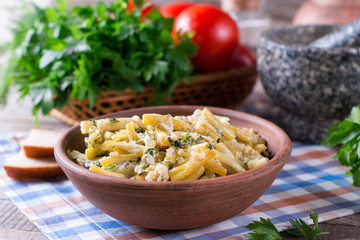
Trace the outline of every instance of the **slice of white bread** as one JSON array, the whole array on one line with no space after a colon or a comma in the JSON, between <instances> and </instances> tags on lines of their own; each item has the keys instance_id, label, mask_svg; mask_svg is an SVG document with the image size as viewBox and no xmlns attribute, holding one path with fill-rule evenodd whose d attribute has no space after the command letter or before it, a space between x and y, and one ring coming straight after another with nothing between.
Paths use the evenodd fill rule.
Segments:
<instances>
[{"instance_id":1,"label":"slice of white bread","mask_svg":"<svg viewBox=\"0 0 360 240\"><path fill-rule=\"evenodd\" d=\"M57 163L54 157L40 158L27 158L22 150L18 155L11 159L5 164L3 166L8 176L15 179L22 180L32 179L39 178L47 178L59 176L63 174L63 172L60 167Z\"/></svg>"},{"instance_id":2,"label":"slice of white bread","mask_svg":"<svg viewBox=\"0 0 360 240\"><path fill-rule=\"evenodd\" d=\"M35 129L31 129L30 133L26 140L22 143L22 147L25 154L28 158L32 158L53 157L54 155L54 147L56 143L64 131L56 130L41 129L33 128Z\"/></svg>"}]
</instances>

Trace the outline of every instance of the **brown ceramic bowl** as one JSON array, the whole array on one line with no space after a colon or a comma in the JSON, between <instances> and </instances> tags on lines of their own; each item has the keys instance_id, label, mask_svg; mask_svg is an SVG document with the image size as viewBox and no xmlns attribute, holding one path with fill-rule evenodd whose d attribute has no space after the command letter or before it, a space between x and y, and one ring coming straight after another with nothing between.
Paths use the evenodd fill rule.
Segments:
<instances>
[{"instance_id":1,"label":"brown ceramic bowl","mask_svg":"<svg viewBox=\"0 0 360 240\"><path fill-rule=\"evenodd\" d=\"M119 220L142 227L157 229L176 230L202 227L228 219L238 214L247 208L253 203L268 189L283 167L291 153L291 143L289 137L280 128L268 121L252 115L222 108L208 107L214 114L226 116L231 119L231 124L238 127L252 128L257 132L267 141L268 149L271 155L271 160L264 165L246 172L212 179L176 182L149 182L117 178L92 172L72 162L66 155L67 149L84 151L84 135L81 134L79 126L72 127L64 134L55 147L55 156L62 169L77 189L95 206L107 214ZM204 107L198 106L162 106L127 110L110 114L103 117L127 117L135 115L140 116L144 113L153 113L177 115L191 115L195 109Z\"/></svg>"}]
</instances>

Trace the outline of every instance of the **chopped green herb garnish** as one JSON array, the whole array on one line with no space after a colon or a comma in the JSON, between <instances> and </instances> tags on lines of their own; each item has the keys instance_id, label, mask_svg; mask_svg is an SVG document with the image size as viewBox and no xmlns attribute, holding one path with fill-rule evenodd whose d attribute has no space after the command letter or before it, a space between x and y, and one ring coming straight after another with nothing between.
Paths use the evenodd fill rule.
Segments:
<instances>
[{"instance_id":1,"label":"chopped green herb garnish","mask_svg":"<svg viewBox=\"0 0 360 240\"><path fill-rule=\"evenodd\" d=\"M103 169L110 170L116 167L117 165L116 164L112 164L110 167L106 168Z\"/></svg>"},{"instance_id":2,"label":"chopped green herb garnish","mask_svg":"<svg viewBox=\"0 0 360 240\"><path fill-rule=\"evenodd\" d=\"M114 123L118 122L118 119L114 118L110 118L110 120L113 124Z\"/></svg>"},{"instance_id":3,"label":"chopped green herb garnish","mask_svg":"<svg viewBox=\"0 0 360 240\"><path fill-rule=\"evenodd\" d=\"M214 146L213 145L209 143L207 146L207 148L212 149L214 149Z\"/></svg>"},{"instance_id":4,"label":"chopped green herb garnish","mask_svg":"<svg viewBox=\"0 0 360 240\"><path fill-rule=\"evenodd\" d=\"M86 148L88 148L88 142L86 140L85 143Z\"/></svg>"},{"instance_id":5,"label":"chopped green herb garnish","mask_svg":"<svg viewBox=\"0 0 360 240\"><path fill-rule=\"evenodd\" d=\"M96 138L93 142L92 147L96 147L97 142L101 139L99 137L97 140Z\"/></svg>"},{"instance_id":6,"label":"chopped green herb garnish","mask_svg":"<svg viewBox=\"0 0 360 240\"><path fill-rule=\"evenodd\" d=\"M110 153L108 151L104 151L102 152L95 157L103 157L108 155Z\"/></svg>"},{"instance_id":7,"label":"chopped green herb garnish","mask_svg":"<svg viewBox=\"0 0 360 240\"><path fill-rule=\"evenodd\" d=\"M206 136L209 137L210 137L210 133L207 133Z\"/></svg>"},{"instance_id":8,"label":"chopped green herb garnish","mask_svg":"<svg viewBox=\"0 0 360 240\"><path fill-rule=\"evenodd\" d=\"M127 162L129 161L125 162L123 166L126 167L131 163Z\"/></svg>"},{"instance_id":9,"label":"chopped green herb garnish","mask_svg":"<svg viewBox=\"0 0 360 240\"><path fill-rule=\"evenodd\" d=\"M92 162L93 164L99 167L102 167L101 163L98 161L94 161L96 162Z\"/></svg>"},{"instance_id":10,"label":"chopped green herb garnish","mask_svg":"<svg viewBox=\"0 0 360 240\"><path fill-rule=\"evenodd\" d=\"M189 140L190 138L190 131L187 131L184 136L183 138L184 142L185 140Z\"/></svg>"},{"instance_id":11,"label":"chopped green herb garnish","mask_svg":"<svg viewBox=\"0 0 360 240\"><path fill-rule=\"evenodd\" d=\"M168 168L169 166L167 164L160 160L158 160L158 162L164 165Z\"/></svg>"},{"instance_id":12,"label":"chopped green herb garnish","mask_svg":"<svg viewBox=\"0 0 360 240\"><path fill-rule=\"evenodd\" d=\"M152 156L154 156L154 151L156 153L159 151L155 148L148 148L145 152L146 155L148 153Z\"/></svg>"},{"instance_id":13,"label":"chopped green herb garnish","mask_svg":"<svg viewBox=\"0 0 360 240\"><path fill-rule=\"evenodd\" d=\"M183 139L179 141L180 140L175 140L175 141L171 139L171 137L168 138L169 141L172 146L177 147L177 148L182 146L183 145L187 145L191 144L191 138L189 130L184 136Z\"/></svg>"},{"instance_id":14,"label":"chopped green herb garnish","mask_svg":"<svg viewBox=\"0 0 360 240\"><path fill-rule=\"evenodd\" d=\"M187 145L191 144L191 140L190 142L191 138L189 130L187 133L186 131L186 133L181 141L182 146L183 145Z\"/></svg>"},{"instance_id":15,"label":"chopped green herb garnish","mask_svg":"<svg viewBox=\"0 0 360 240\"><path fill-rule=\"evenodd\" d=\"M216 142L219 143L221 142L221 139L219 137Z\"/></svg>"},{"instance_id":16,"label":"chopped green herb garnish","mask_svg":"<svg viewBox=\"0 0 360 240\"><path fill-rule=\"evenodd\" d=\"M220 129L216 129L216 131L220 136L224 136L223 131Z\"/></svg>"},{"instance_id":17,"label":"chopped green herb garnish","mask_svg":"<svg viewBox=\"0 0 360 240\"><path fill-rule=\"evenodd\" d=\"M141 157L138 157L138 158L134 165L135 165L135 166L139 164L141 160Z\"/></svg>"},{"instance_id":18,"label":"chopped green herb garnish","mask_svg":"<svg viewBox=\"0 0 360 240\"><path fill-rule=\"evenodd\" d=\"M176 141L172 140L169 136L168 139L171 145L178 148L178 147L182 146L181 145L180 141Z\"/></svg>"},{"instance_id":19,"label":"chopped green herb garnish","mask_svg":"<svg viewBox=\"0 0 360 240\"><path fill-rule=\"evenodd\" d=\"M139 127L137 128L135 128L135 132L139 134L142 133L146 132L145 131L143 128Z\"/></svg>"},{"instance_id":20,"label":"chopped green herb garnish","mask_svg":"<svg viewBox=\"0 0 360 240\"><path fill-rule=\"evenodd\" d=\"M204 141L204 139L201 135L197 140L195 140L196 143L200 143Z\"/></svg>"}]
</instances>

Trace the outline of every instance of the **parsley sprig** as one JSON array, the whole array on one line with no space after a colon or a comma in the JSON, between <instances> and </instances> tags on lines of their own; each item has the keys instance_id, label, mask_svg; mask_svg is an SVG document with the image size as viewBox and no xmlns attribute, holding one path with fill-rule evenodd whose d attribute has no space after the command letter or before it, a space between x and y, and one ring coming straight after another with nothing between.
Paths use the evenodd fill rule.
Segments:
<instances>
[{"instance_id":1,"label":"parsley sprig","mask_svg":"<svg viewBox=\"0 0 360 240\"><path fill-rule=\"evenodd\" d=\"M327 130L329 136L323 140L323 145L334 147L334 146L343 145L339 151L332 159L338 159L341 165L352 167L346 174L352 175L354 185L360 186L360 105L352 108L352 109L348 117L342 122L336 124L332 127Z\"/></svg>"},{"instance_id":2,"label":"parsley sprig","mask_svg":"<svg viewBox=\"0 0 360 240\"><path fill-rule=\"evenodd\" d=\"M135 1L137 8L129 13L127 0L118 0L108 5L103 2L98 2L96 6L73 7L69 8L67 0L57 0L57 4L53 7L43 8L33 5L16 22L13 30L14 36L8 47L12 52L8 65L6 81L1 85L0 94L4 101L10 85L15 85L21 97L30 96L33 104L33 111L35 115L40 109L45 115L53 108L61 108L71 97L81 100L88 98L92 108L103 90L114 90L123 91L128 88L136 92L142 92L145 86L150 86L154 88L154 98L157 104L164 103L164 91L169 95L178 83L189 78L193 68L189 58L196 53L196 46L190 39L190 34L176 36L178 41L176 45L172 36L173 18L164 18L158 10L154 9L147 15L146 19L141 18L142 0Z\"/></svg>"},{"instance_id":3,"label":"parsley sprig","mask_svg":"<svg viewBox=\"0 0 360 240\"><path fill-rule=\"evenodd\" d=\"M273 224L269 219L260 218L260 221L255 221L246 227L250 229L255 231L245 235L248 239L257 240L285 240L281 236L279 232ZM301 219L294 219L296 220L290 219L289 221L294 230L285 230L290 234L296 236L303 236L310 240L314 240L318 236L328 234L328 232L320 232L318 224L318 215L311 208L310 217L313 220L314 226L310 227L306 222Z\"/></svg>"},{"instance_id":4,"label":"parsley sprig","mask_svg":"<svg viewBox=\"0 0 360 240\"><path fill-rule=\"evenodd\" d=\"M246 238L251 239L258 240L262 239L275 240L281 240L282 238L280 234L276 228L269 219L260 218L260 221L253 221L255 222L249 224L247 227L248 228L255 231L253 233L249 233L245 235Z\"/></svg>"}]
</instances>

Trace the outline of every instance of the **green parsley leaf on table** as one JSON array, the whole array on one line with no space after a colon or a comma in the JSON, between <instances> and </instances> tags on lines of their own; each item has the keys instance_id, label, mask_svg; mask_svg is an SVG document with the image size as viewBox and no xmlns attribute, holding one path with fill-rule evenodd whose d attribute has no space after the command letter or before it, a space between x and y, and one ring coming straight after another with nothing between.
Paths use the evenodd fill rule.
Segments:
<instances>
[{"instance_id":1,"label":"green parsley leaf on table","mask_svg":"<svg viewBox=\"0 0 360 240\"><path fill-rule=\"evenodd\" d=\"M248 239L259 240L281 240L282 238L280 234L276 228L269 219L260 218L260 221L255 221L247 226L248 229L254 230L254 233L249 233L245 235Z\"/></svg>"},{"instance_id":2,"label":"green parsley leaf on table","mask_svg":"<svg viewBox=\"0 0 360 240\"><path fill-rule=\"evenodd\" d=\"M155 103L164 103L164 93L170 96L172 91L181 81L191 78L193 67L189 59L196 53L197 47L190 39L190 34L178 35L176 45L172 36L173 22L172 18L165 19L157 9L153 9L144 20L141 16L141 7L146 5L142 0L135 1L138 7L131 11L127 7L129 3L125 0L118 0L109 4L98 2L96 6L73 7L69 8L67 0L57 0L57 4L53 7L43 8L33 5L13 24L14 39L9 45L11 52L6 73L6 80L1 85L1 97L5 99L9 88L13 84L16 91L20 93L20 97L30 96L33 104L33 114L42 111L45 115L53 108L59 108L68 103L70 97L80 100L88 99L92 108L103 90L114 90L123 91L128 88L136 92L142 92L145 86L153 86Z\"/></svg>"},{"instance_id":3,"label":"green parsley leaf on table","mask_svg":"<svg viewBox=\"0 0 360 240\"><path fill-rule=\"evenodd\" d=\"M250 229L254 231L254 232L246 234L245 237L249 239L256 240L284 240L276 228L273 224L269 219L260 218L260 221L255 221L246 227ZM313 221L314 225L315 226L311 227L305 222L301 219L294 220L290 219L289 220L293 229L285 230L285 231L294 236L303 236L310 240L314 240L318 236L328 234L328 232L320 232L318 225L318 215L311 208L310 217Z\"/></svg>"},{"instance_id":4,"label":"green parsley leaf on table","mask_svg":"<svg viewBox=\"0 0 360 240\"><path fill-rule=\"evenodd\" d=\"M322 232L319 230L318 223L318 214L317 214L311 209L310 217L313 221L314 225L312 228L305 222L301 219L298 219L294 220L290 219L289 221L294 229L298 229L298 231L292 230L285 230L290 234L296 236L304 236L308 239L310 240L314 240L316 237L321 235L328 234L328 232Z\"/></svg>"},{"instance_id":5,"label":"green parsley leaf on table","mask_svg":"<svg viewBox=\"0 0 360 240\"><path fill-rule=\"evenodd\" d=\"M341 145L339 152L332 159L338 159L341 165L351 167L347 174L352 175L354 185L360 186L360 105L352 108L352 109L348 117L342 122L336 124L332 127L327 130L328 137L323 140L323 145L332 147L336 146Z\"/></svg>"}]
</instances>

